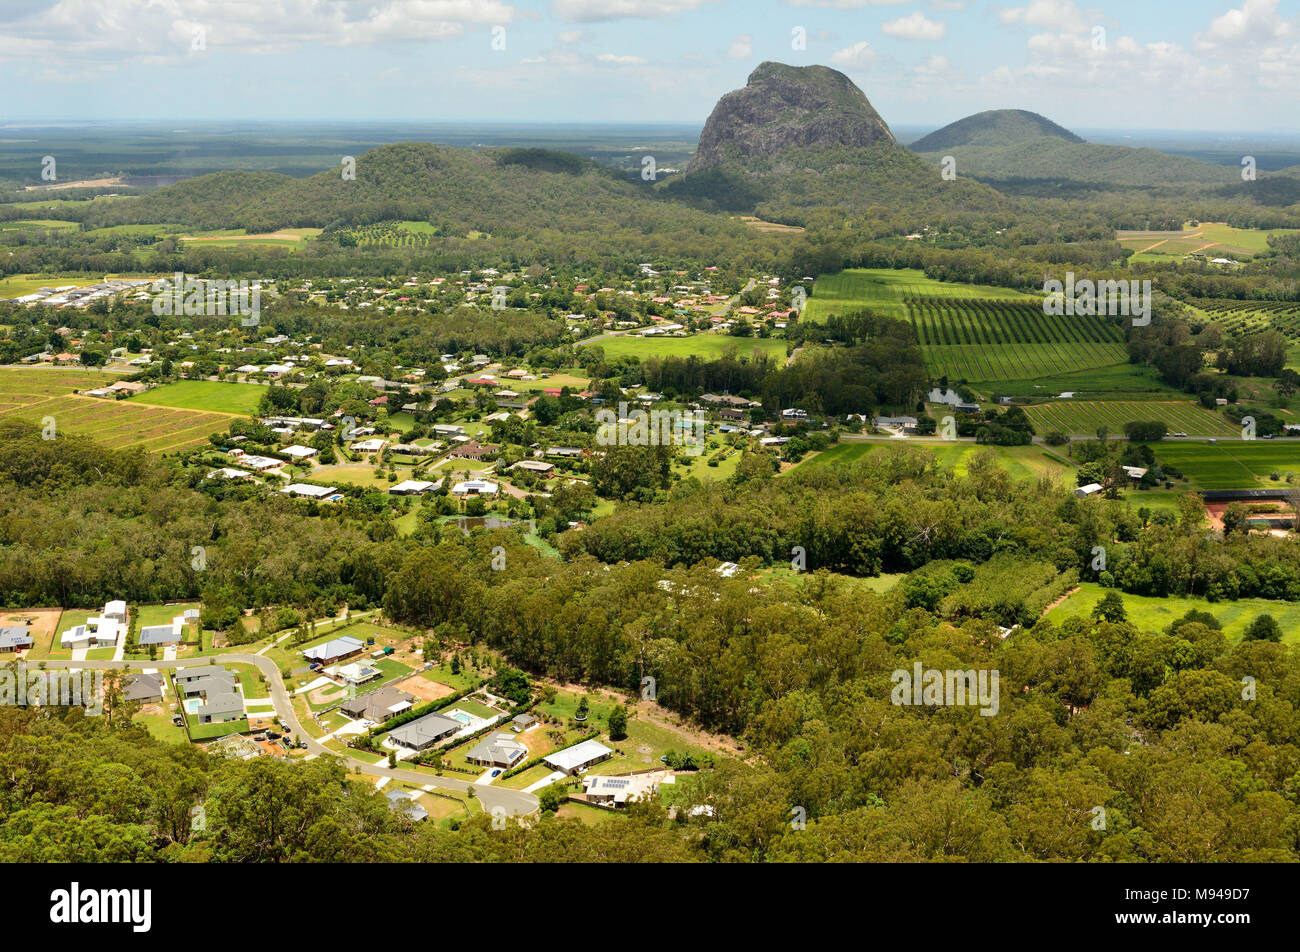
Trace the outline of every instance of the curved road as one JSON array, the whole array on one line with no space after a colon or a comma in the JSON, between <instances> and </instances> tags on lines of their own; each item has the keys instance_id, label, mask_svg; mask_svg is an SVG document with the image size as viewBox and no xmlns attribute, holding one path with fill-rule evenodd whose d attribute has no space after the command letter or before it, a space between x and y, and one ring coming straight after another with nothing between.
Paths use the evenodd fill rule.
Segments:
<instances>
[{"instance_id":1,"label":"curved road","mask_svg":"<svg viewBox=\"0 0 1300 952\"><path fill-rule=\"evenodd\" d=\"M292 697L284 685L280 670L274 662L260 655L232 653L193 659L146 661L71 661L36 659L29 665L51 669L172 669L206 662L219 663L226 662L253 665L265 676L270 687L272 701L278 716L296 738L303 740L312 754L340 757L352 771L370 776L384 777L421 786L425 785L464 792L472 786L486 813L492 813L499 807L509 815L526 815L534 812L538 805L537 797L520 791L448 777L441 777L416 771L373 764L341 755L318 742L303 728L292 705Z\"/></svg>"}]
</instances>

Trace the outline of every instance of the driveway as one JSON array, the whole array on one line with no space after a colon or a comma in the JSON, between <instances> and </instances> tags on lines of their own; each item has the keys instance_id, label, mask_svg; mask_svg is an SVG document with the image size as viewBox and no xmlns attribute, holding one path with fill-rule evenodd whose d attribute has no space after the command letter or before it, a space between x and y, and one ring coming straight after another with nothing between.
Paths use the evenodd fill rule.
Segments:
<instances>
[{"instance_id":1,"label":"driveway","mask_svg":"<svg viewBox=\"0 0 1300 952\"><path fill-rule=\"evenodd\" d=\"M501 811L506 815L527 815L536 811L538 804L537 797L521 791L487 785L475 786L474 782L448 777L438 777L408 769L391 769L384 765L372 764L340 754L327 748L305 730L299 721L277 665L261 655L231 653L210 656L209 661L219 664L224 662L253 665L266 678L277 715L293 736L305 742L310 755L319 756L327 755L340 758L350 771L368 776L398 780L417 786L425 785L462 792L473 788L485 811L494 815ZM194 662L180 661L72 661L50 660L43 662L48 669L64 669L68 668L113 670L172 669Z\"/></svg>"}]
</instances>

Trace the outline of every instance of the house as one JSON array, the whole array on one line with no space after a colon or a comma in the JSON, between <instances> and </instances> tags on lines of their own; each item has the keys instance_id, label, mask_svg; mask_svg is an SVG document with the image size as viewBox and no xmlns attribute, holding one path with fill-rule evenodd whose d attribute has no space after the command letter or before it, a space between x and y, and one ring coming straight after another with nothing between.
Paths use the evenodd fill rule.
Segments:
<instances>
[{"instance_id":1,"label":"house","mask_svg":"<svg viewBox=\"0 0 1300 952\"><path fill-rule=\"evenodd\" d=\"M0 628L0 652L14 652L33 647L34 641L26 626L11 626Z\"/></svg>"},{"instance_id":2,"label":"house","mask_svg":"<svg viewBox=\"0 0 1300 952\"><path fill-rule=\"evenodd\" d=\"M351 450L364 453L374 453L382 451L388 444L387 441L379 438L373 438L356 442L351 445Z\"/></svg>"},{"instance_id":3,"label":"house","mask_svg":"<svg viewBox=\"0 0 1300 952\"><path fill-rule=\"evenodd\" d=\"M469 441L451 450L448 455L453 458L482 459L497 452L500 447L490 444L481 444L476 441Z\"/></svg>"},{"instance_id":4,"label":"house","mask_svg":"<svg viewBox=\"0 0 1300 952\"><path fill-rule=\"evenodd\" d=\"M211 471L207 475L207 479L225 479L229 480L244 479L252 479L254 474L244 471L226 467Z\"/></svg>"},{"instance_id":5,"label":"house","mask_svg":"<svg viewBox=\"0 0 1300 952\"><path fill-rule=\"evenodd\" d=\"M464 426L448 424L436 424L431 427L432 432L438 436L449 437L464 434Z\"/></svg>"},{"instance_id":6,"label":"house","mask_svg":"<svg viewBox=\"0 0 1300 952\"><path fill-rule=\"evenodd\" d=\"M284 455L289 456L295 459L308 459L318 454L318 452L315 448L298 445L293 445L280 450Z\"/></svg>"},{"instance_id":7,"label":"house","mask_svg":"<svg viewBox=\"0 0 1300 952\"><path fill-rule=\"evenodd\" d=\"M244 709L242 697L236 692L229 692L208 694L194 712L200 724L225 723L242 719L244 715Z\"/></svg>"},{"instance_id":8,"label":"house","mask_svg":"<svg viewBox=\"0 0 1300 952\"><path fill-rule=\"evenodd\" d=\"M378 669L362 663L351 663L338 668L335 674L349 684L354 685L359 685L381 677L383 673Z\"/></svg>"},{"instance_id":9,"label":"house","mask_svg":"<svg viewBox=\"0 0 1300 952\"><path fill-rule=\"evenodd\" d=\"M795 419L802 420L808 417L807 411L797 408L789 408L782 410L781 415L783 419Z\"/></svg>"},{"instance_id":10,"label":"house","mask_svg":"<svg viewBox=\"0 0 1300 952\"><path fill-rule=\"evenodd\" d=\"M299 483L293 483L281 489L280 492L287 495L315 499L325 501L338 501L344 497L333 487L323 487Z\"/></svg>"},{"instance_id":11,"label":"house","mask_svg":"<svg viewBox=\"0 0 1300 952\"><path fill-rule=\"evenodd\" d=\"M732 578L739 570L739 564L732 562L724 562L715 569L715 572L725 578Z\"/></svg>"},{"instance_id":12,"label":"house","mask_svg":"<svg viewBox=\"0 0 1300 952\"><path fill-rule=\"evenodd\" d=\"M461 722L435 712L416 719L393 730L388 736L392 743L414 750L422 750L439 741L456 733L464 727Z\"/></svg>"},{"instance_id":13,"label":"house","mask_svg":"<svg viewBox=\"0 0 1300 952\"><path fill-rule=\"evenodd\" d=\"M517 740L508 732L497 732L487 736L466 753L466 761L480 766L509 768L527 759L528 747Z\"/></svg>"},{"instance_id":14,"label":"house","mask_svg":"<svg viewBox=\"0 0 1300 952\"><path fill-rule=\"evenodd\" d=\"M937 387L930 390L927 400L931 403L942 404L955 407L962 401L958 393L952 389L941 390Z\"/></svg>"},{"instance_id":15,"label":"house","mask_svg":"<svg viewBox=\"0 0 1300 952\"><path fill-rule=\"evenodd\" d=\"M177 644L183 641L183 623L179 617L169 624L142 627L139 633L138 642L140 646Z\"/></svg>"},{"instance_id":16,"label":"house","mask_svg":"<svg viewBox=\"0 0 1300 952\"><path fill-rule=\"evenodd\" d=\"M554 770L573 776L613 756L613 750L595 740L588 740L547 756L543 762Z\"/></svg>"},{"instance_id":17,"label":"house","mask_svg":"<svg viewBox=\"0 0 1300 952\"><path fill-rule=\"evenodd\" d=\"M438 488L441 484L441 480L436 483L418 480L406 480L391 486L388 490L388 494L401 496L422 494Z\"/></svg>"},{"instance_id":18,"label":"house","mask_svg":"<svg viewBox=\"0 0 1300 952\"><path fill-rule=\"evenodd\" d=\"M510 470L521 469L537 473L549 473L554 469L554 465L546 462L535 460L520 460L509 467Z\"/></svg>"},{"instance_id":19,"label":"house","mask_svg":"<svg viewBox=\"0 0 1300 952\"><path fill-rule=\"evenodd\" d=\"M745 414L743 410L732 408L724 408L718 411L718 416L722 419L739 421L745 419Z\"/></svg>"},{"instance_id":20,"label":"house","mask_svg":"<svg viewBox=\"0 0 1300 952\"><path fill-rule=\"evenodd\" d=\"M179 669L174 676L179 691L184 698L211 696L236 692L237 677L234 672L219 665L209 663Z\"/></svg>"},{"instance_id":21,"label":"house","mask_svg":"<svg viewBox=\"0 0 1300 952\"><path fill-rule=\"evenodd\" d=\"M360 639L350 636L344 636L304 650L302 654L310 661L316 661L327 664L352 656L361 652L364 646Z\"/></svg>"},{"instance_id":22,"label":"house","mask_svg":"<svg viewBox=\"0 0 1300 952\"><path fill-rule=\"evenodd\" d=\"M496 483L482 480L471 480L455 484L451 489L452 495L463 496L496 495L499 488Z\"/></svg>"},{"instance_id":23,"label":"house","mask_svg":"<svg viewBox=\"0 0 1300 952\"><path fill-rule=\"evenodd\" d=\"M511 730L517 733L523 732L538 723L537 718L530 714L524 714L516 715L510 722Z\"/></svg>"},{"instance_id":24,"label":"house","mask_svg":"<svg viewBox=\"0 0 1300 952\"><path fill-rule=\"evenodd\" d=\"M379 724L412 707L415 700L414 696L390 686L386 686L343 702L339 707L344 714L354 719L362 719Z\"/></svg>"},{"instance_id":25,"label":"house","mask_svg":"<svg viewBox=\"0 0 1300 952\"><path fill-rule=\"evenodd\" d=\"M666 772L656 771L650 773L625 776L596 776L585 778L583 782L586 799L593 803L612 806L617 808L626 807L630 802L655 793L661 780Z\"/></svg>"},{"instance_id":26,"label":"house","mask_svg":"<svg viewBox=\"0 0 1300 952\"><path fill-rule=\"evenodd\" d=\"M1074 493L1077 498L1086 498L1102 491L1105 488L1100 484L1096 483L1092 483L1077 488Z\"/></svg>"},{"instance_id":27,"label":"house","mask_svg":"<svg viewBox=\"0 0 1300 952\"><path fill-rule=\"evenodd\" d=\"M904 432L914 432L919 422L915 416L883 416L874 418L872 422L874 427L882 429L900 429Z\"/></svg>"},{"instance_id":28,"label":"house","mask_svg":"<svg viewBox=\"0 0 1300 952\"><path fill-rule=\"evenodd\" d=\"M125 700L143 703L149 703L161 701L163 696L163 680L160 675L147 673L132 676L124 681L123 688L123 696Z\"/></svg>"},{"instance_id":29,"label":"house","mask_svg":"<svg viewBox=\"0 0 1300 952\"><path fill-rule=\"evenodd\" d=\"M254 455L247 455L240 451L232 451L230 455L237 457L241 465L247 466L256 471L265 472L283 466L283 461L273 458Z\"/></svg>"},{"instance_id":30,"label":"house","mask_svg":"<svg viewBox=\"0 0 1300 952\"><path fill-rule=\"evenodd\" d=\"M405 815L415 823L424 820L428 817L428 813L415 799L415 794L407 791L394 790L386 793L390 808Z\"/></svg>"},{"instance_id":31,"label":"house","mask_svg":"<svg viewBox=\"0 0 1300 952\"><path fill-rule=\"evenodd\" d=\"M100 616L89 618L84 624L75 626L62 634L60 638L60 646L65 647L82 647L117 646L128 628L128 617L126 603L120 600L115 600L107 603Z\"/></svg>"},{"instance_id":32,"label":"house","mask_svg":"<svg viewBox=\"0 0 1300 952\"><path fill-rule=\"evenodd\" d=\"M1140 483L1148 472L1147 468L1128 466L1127 465L1122 467L1129 479L1135 483Z\"/></svg>"},{"instance_id":33,"label":"house","mask_svg":"<svg viewBox=\"0 0 1300 952\"><path fill-rule=\"evenodd\" d=\"M584 455L583 449L575 447L549 447L546 451L546 455L550 456L573 459L581 459Z\"/></svg>"}]
</instances>

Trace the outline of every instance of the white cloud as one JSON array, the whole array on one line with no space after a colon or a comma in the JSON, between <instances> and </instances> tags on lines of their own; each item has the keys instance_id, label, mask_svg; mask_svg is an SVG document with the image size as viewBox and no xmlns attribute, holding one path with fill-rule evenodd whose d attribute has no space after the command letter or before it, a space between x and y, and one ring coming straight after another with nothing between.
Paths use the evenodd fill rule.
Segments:
<instances>
[{"instance_id":1,"label":"white cloud","mask_svg":"<svg viewBox=\"0 0 1300 952\"><path fill-rule=\"evenodd\" d=\"M744 60L752 58L753 54L753 47L752 36L743 34L736 37L733 41L728 51L727 56L731 59Z\"/></svg>"},{"instance_id":2,"label":"white cloud","mask_svg":"<svg viewBox=\"0 0 1300 952\"><path fill-rule=\"evenodd\" d=\"M619 55L607 53L603 54L599 54L596 58L598 62L619 65L643 65L648 61L643 58L632 55Z\"/></svg>"},{"instance_id":3,"label":"white cloud","mask_svg":"<svg viewBox=\"0 0 1300 952\"><path fill-rule=\"evenodd\" d=\"M860 9L873 6L888 6L908 3L912 0L782 0L786 5L794 7L807 7L841 9Z\"/></svg>"},{"instance_id":4,"label":"white cloud","mask_svg":"<svg viewBox=\"0 0 1300 952\"><path fill-rule=\"evenodd\" d=\"M1230 10L1212 21L1208 30L1197 36L1198 45L1204 48L1252 43L1283 41L1295 33L1294 25L1277 14L1278 0L1245 0L1242 7Z\"/></svg>"},{"instance_id":5,"label":"white cloud","mask_svg":"<svg viewBox=\"0 0 1300 952\"><path fill-rule=\"evenodd\" d=\"M490 43L490 27L512 23L518 16L516 8L503 0L373 0L363 8L331 0L283 0L277 4L242 0L51 0L42 11L32 10L0 22L0 60L26 56L51 58L60 62L85 61L120 63L129 55L147 63L186 58L193 52L234 49L247 53L276 53L296 49L306 44L364 47L396 42L422 42L453 38L481 29L485 48ZM200 36L204 50L190 50Z\"/></svg>"},{"instance_id":6,"label":"white cloud","mask_svg":"<svg viewBox=\"0 0 1300 952\"><path fill-rule=\"evenodd\" d=\"M720 2L720 0L553 0L553 11L563 19L576 22L593 22L623 19L645 19L662 17L695 10L707 4Z\"/></svg>"},{"instance_id":7,"label":"white cloud","mask_svg":"<svg viewBox=\"0 0 1300 952\"><path fill-rule=\"evenodd\" d=\"M866 69L877 61L877 54L867 41L861 41L847 48L835 52L831 57L831 62L835 65L850 68Z\"/></svg>"},{"instance_id":8,"label":"white cloud","mask_svg":"<svg viewBox=\"0 0 1300 952\"><path fill-rule=\"evenodd\" d=\"M1000 11L999 18L1002 23L1010 25L1017 24L1066 32L1082 32L1091 28L1092 21L1081 12L1072 0L1032 0L1027 6L1010 8Z\"/></svg>"},{"instance_id":9,"label":"white cloud","mask_svg":"<svg viewBox=\"0 0 1300 952\"><path fill-rule=\"evenodd\" d=\"M947 32L945 22L929 20L920 10L908 16L885 23L881 29L885 35L902 39L928 41L936 41L944 38Z\"/></svg>"},{"instance_id":10,"label":"white cloud","mask_svg":"<svg viewBox=\"0 0 1300 952\"><path fill-rule=\"evenodd\" d=\"M580 42L586 37L582 30L570 30L559 33L557 37L560 43L571 44Z\"/></svg>"}]
</instances>

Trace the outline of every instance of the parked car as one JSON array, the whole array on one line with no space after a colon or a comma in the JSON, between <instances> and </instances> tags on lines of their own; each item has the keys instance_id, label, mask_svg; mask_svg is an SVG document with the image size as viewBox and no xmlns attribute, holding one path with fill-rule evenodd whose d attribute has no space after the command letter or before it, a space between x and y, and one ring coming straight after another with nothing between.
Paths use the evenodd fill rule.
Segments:
<instances>
[{"instance_id":1,"label":"parked car","mask_svg":"<svg viewBox=\"0 0 1300 952\"><path fill-rule=\"evenodd\" d=\"M494 778L498 776L502 773L502 768L496 768L491 771L490 777Z\"/></svg>"},{"instance_id":2,"label":"parked car","mask_svg":"<svg viewBox=\"0 0 1300 952\"><path fill-rule=\"evenodd\" d=\"M266 737L272 740L279 740L282 736L279 732L273 731L266 731Z\"/></svg>"}]
</instances>

